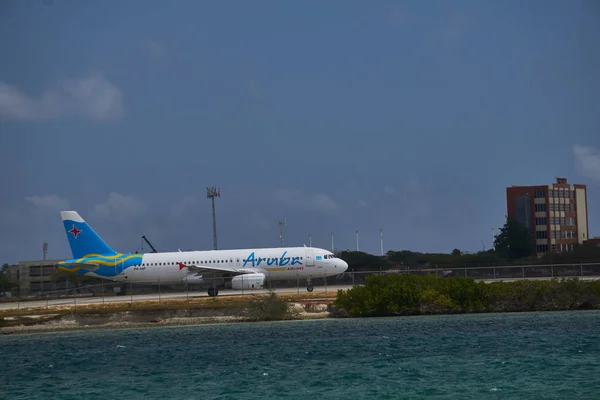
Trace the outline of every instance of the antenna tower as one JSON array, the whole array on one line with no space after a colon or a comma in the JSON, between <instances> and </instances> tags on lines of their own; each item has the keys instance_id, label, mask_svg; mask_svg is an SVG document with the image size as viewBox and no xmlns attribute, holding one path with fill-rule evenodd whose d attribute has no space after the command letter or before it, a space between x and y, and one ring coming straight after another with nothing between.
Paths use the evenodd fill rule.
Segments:
<instances>
[{"instance_id":1,"label":"antenna tower","mask_svg":"<svg viewBox=\"0 0 600 400\"><path fill-rule=\"evenodd\" d=\"M213 240L214 250L217 250L217 233L216 224L215 201L215 197L220 197L220 189L215 186L212 187L208 188L207 189L207 198L210 198L212 202L212 206L213 228Z\"/></svg>"}]
</instances>

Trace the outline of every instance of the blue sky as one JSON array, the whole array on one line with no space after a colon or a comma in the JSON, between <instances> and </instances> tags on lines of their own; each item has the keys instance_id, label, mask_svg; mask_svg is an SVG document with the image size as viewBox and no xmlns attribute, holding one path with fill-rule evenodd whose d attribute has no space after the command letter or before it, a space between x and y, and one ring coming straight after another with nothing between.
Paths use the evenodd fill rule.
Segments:
<instances>
[{"instance_id":1,"label":"blue sky","mask_svg":"<svg viewBox=\"0 0 600 400\"><path fill-rule=\"evenodd\" d=\"M448 252L456 247L473 252L492 245L491 227L501 227L506 212L505 187L514 184L550 184L557 175L588 186L590 235L600 235L600 46L600 7L594 1L447 1L211 2L189 1L5 1L0 6L0 185L0 263L40 258L43 241L49 242L49 258L67 258L71 255L58 211L75 208L113 247L122 252L139 250L143 233L161 250L212 249L211 210L205 187L217 184L223 194L217 201L219 248L278 246L280 219L287 219L286 245L306 245L311 233L314 246L331 247L330 232L334 231L336 248L355 249L355 229L359 229L361 250L379 253L379 227L383 228L385 249Z\"/></svg>"}]
</instances>

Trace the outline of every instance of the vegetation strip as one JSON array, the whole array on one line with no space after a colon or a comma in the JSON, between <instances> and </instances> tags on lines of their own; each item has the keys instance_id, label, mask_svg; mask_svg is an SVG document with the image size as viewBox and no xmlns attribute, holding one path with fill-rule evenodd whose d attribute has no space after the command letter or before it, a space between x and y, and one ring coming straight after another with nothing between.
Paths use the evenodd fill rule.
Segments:
<instances>
[{"instance_id":1,"label":"vegetation strip","mask_svg":"<svg viewBox=\"0 0 600 400\"><path fill-rule=\"evenodd\" d=\"M462 277L438 278L434 276L398 275L374 275L367 278L364 286L357 286L345 291L339 291L336 299L332 305L332 314L337 317L350 316L378 316L494 312L546 311L600 308L600 281L586 281L577 279L527 280L485 283Z\"/></svg>"}]
</instances>

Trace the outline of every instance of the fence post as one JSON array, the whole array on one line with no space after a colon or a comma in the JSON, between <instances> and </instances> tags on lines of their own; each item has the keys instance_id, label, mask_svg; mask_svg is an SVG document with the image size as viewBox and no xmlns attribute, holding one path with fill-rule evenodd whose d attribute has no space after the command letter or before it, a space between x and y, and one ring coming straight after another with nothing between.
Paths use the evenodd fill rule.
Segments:
<instances>
[{"instance_id":1,"label":"fence post","mask_svg":"<svg viewBox=\"0 0 600 400\"><path fill-rule=\"evenodd\" d=\"M522 278L525 278L524 267L524 265L522 265Z\"/></svg>"},{"instance_id":2,"label":"fence post","mask_svg":"<svg viewBox=\"0 0 600 400\"><path fill-rule=\"evenodd\" d=\"M580 264L580 276L583 277L583 266L584 265Z\"/></svg>"}]
</instances>

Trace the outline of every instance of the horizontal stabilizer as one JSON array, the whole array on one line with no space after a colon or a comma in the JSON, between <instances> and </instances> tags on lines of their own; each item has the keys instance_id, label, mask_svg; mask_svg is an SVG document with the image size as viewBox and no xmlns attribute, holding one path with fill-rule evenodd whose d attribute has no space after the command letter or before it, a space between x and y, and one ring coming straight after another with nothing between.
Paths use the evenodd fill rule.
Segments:
<instances>
[{"instance_id":1,"label":"horizontal stabilizer","mask_svg":"<svg viewBox=\"0 0 600 400\"><path fill-rule=\"evenodd\" d=\"M59 267L65 267L78 268L76 267L89 271L94 271L98 269L99 265L98 264L84 263L59 263Z\"/></svg>"}]
</instances>

